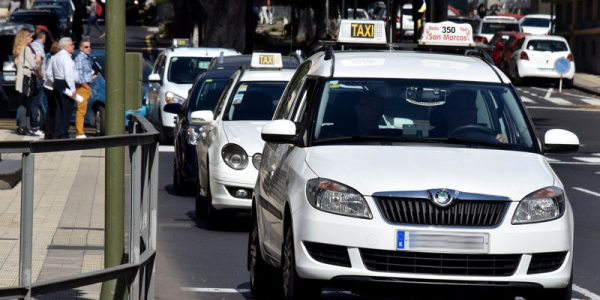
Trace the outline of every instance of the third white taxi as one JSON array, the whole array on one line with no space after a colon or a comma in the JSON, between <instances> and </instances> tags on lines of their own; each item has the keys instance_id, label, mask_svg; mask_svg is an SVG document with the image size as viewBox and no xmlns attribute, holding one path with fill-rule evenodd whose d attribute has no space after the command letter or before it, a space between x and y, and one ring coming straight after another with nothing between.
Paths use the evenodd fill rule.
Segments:
<instances>
[{"instance_id":1,"label":"third white taxi","mask_svg":"<svg viewBox=\"0 0 600 300\"><path fill-rule=\"evenodd\" d=\"M508 78L494 66L478 56L416 51L338 51L328 48L307 59L297 70L278 106L272 121L263 126L262 138L266 141L252 203L252 221L248 251L251 291L256 296L275 290L273 283L280 277L283 299L319 299L322 287L341 286L359 293L379 285L388 287L422 286L469 287L469 294L477 287L485 288L488 295L477 299L489 299L497 295L512 300L518 295L531 299L571 299L573 248L573 212L563 185L545 158L545 152L578 150L579 140L575 134L558 128L547 131L542 142ZM424 29L423 46L447 44L453 48L473 45L470 24L428 23ZM342 21L338 40L364 42L385 41L383 21ZM398 289L395 295L405 297L407 289Z\"/></svg>"}]
</instances>

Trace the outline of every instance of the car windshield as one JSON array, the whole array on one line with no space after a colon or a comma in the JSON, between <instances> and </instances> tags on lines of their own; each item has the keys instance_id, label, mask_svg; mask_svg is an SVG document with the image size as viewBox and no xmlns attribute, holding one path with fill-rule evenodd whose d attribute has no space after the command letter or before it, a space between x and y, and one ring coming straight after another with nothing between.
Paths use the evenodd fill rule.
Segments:
<instances>
[{"instance_id":1,"label":"car windshield","mask_svg":"<svg viewBox=\"0 0 600 300\"><path fill-rule=\"evenodd\" d=\"M199 73L206 71L212 58L210 57L171 57L169 70L168 73L168 81L173 82L179 84L192 84Z\"/></svg>"},{"instance_id":2,"label":"car windshield","mask_svg":"<svg viewBox=\"0 0 600 300\"><path fill-rule=\"evenodd\" d=\"M481 33L484 34L494 34L498 32L505 31L520 31L519 29L519 25L515 23L490 22L483 22L482 27Z\"/></svg>"},{"instance_id":3,"label":"car windshield","mask_svg":"<svg viewBox=\"0 0 600 300\"><path fill-rule=\"evenodd\" d=\"M224 89L227 83L227 79L211 79L209 78L204 81L199 89L199 92L193 93L190 102L188 111L192 112L200 110L213 110L215 105Z\"/></svg>"},{"instance_id":4,"label":"car windshield","mask_svg":"<svg viewBox=\"0 0 600 300\"><path fill-rule=\"evenodd\" d=\"M537 18L525 18L521 25L524 26L538 27L542 27L546 28L550 26L550 21L549 19Z\"/></svg>"},{"instance_id":5,"label":"car windshield","mask_svg":"<svg viewBox=\"0 0 600 300\"><path fill-rule=\"evenodd\" d=\"M547 52L563 52L568 51L568 48L565 42L561 41L551 40L530 40L527 44L526 48L529 50Z\"/></svg>"},{"instance_id":6,"label":"car windshield","mask_svg":"<svg viewBox=\"0 0 600 300\"><path fill-rule=\"evenodd\" d=\"M224 120L238 121L243 120L271 120L278 102L288 82L243 82L238 84L233 95L225 114Z\"/></svg>"},{"instance_id":7,"label":"car windshield","mask_svg":"<svg viewBox=\"0 0 600 300\"><path fill-rule=\"evenodd\" d=\"M312 143L348 143L370 141L388 142L392 141L455 144L527 151L534 151L534 140L526 118L519 104L519 100L508 85L424 80L389 79L340 79L325 82L319 103Z\"/></svg>"}]
</instances>

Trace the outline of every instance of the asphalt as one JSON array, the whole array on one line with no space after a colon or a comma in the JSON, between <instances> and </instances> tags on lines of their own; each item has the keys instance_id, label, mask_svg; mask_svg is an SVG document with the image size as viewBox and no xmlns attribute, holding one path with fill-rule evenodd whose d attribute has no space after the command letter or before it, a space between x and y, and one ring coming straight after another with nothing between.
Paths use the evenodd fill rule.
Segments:
<instances>
[{"instance_id":1,"label":"asphalt","mask_svg":"<svg viewBox=\"0 0 600 300\"><path fill-rule=\"evenodd\" d=\"M104 149L34 154L34 212L32 278L34 282L51 280L66 276L102 269L104 264L103 260L104 238ZM0 190L0 288L18 285L20 204L21 198L21 181L12 188ZM101 285L98 284L35 298L41 299L98 299ZM0 141L31 140L40 139L36 137L27 137L16 135L13 130L0 129ZM5 154L0 165L7 161L21 161L20 154Z\"/></svg>"}]
</instances>

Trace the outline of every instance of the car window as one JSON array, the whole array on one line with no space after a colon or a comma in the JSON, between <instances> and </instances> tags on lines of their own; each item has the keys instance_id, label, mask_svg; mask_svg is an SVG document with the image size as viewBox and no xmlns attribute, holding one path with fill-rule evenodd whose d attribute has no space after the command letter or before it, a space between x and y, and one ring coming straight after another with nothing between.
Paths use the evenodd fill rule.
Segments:
<instances>
[{"instance_id":1,"label":"car window","mask_svg":"<svg viewBox=\"0 0 600 300\"><path fill-rule=\"evenodd\" d=\"M165 67L165 63L166 59L165 55L161 55L157 60L157 62L155 68L155 73L159 74L161 77L161 79L163 79Z\"/></svg>"},{"instance_id":2,"label":"car window","mask_svg":"<svg viewBox=\"0 0 600 300\"><path fill-rule=\"evenodd\" d=\"M524 43L525 39L523 38L522 38L518 40L514 48L515 49L521 49Z\"/></svg>"},{"instance_id":3,"label":"car window","mask_svg":"<svg viewBox=\"0 0 600 300\"><path fill-rule=\"evenodd\" d=\"M528 51L529 50L547 52L561 52L568 51L568 48L565 42L561 41L551 40L529 40L526 47Z\"/></svg>"},{"instance_id":4,"label":"car window","mask_svg":"<svg viewBox=\"0 0 600 300\"><path fill-rule=\"evenodd\" d=\"M550 21L549 19L537 18L524 18L526 19L522 22L521 26L541 27L542 27L546 28L550 26Z\"/></svg>"},{"instance_id":5,"label":"car window","mask_svg":"<svg viewBox=\"0 0 600 300\"><path fill-rule=\"evenodd\" d=\"M313 138L313 143L346 137L362 136L430 141L450 143L458 139L468 144L483 144L525 151L535 151L534 140L524 114L520 108L518 99L508 85L419 80L391 79L332 79L324 83L317 108Z\"/></svg>"},{"instance_id":6,"label":"car window","mask_svg":"<svg viewBox=\"0 0 600 300\"><path fill-rule=\"evenodd\" d=\"M209 78L204 81L198 91L198 92L192 94L189 105L189 111L209 110L213 110L220 96L224 90L227 83L227 79L211 79Z\"/></svg>"},{"instance_id":7,"label":"car window","mask_svg":"<svg viewBox=\"0 0 600 300\"><path fill-rule=\"evenodd\" d=\"M276 107L288 82L240 82L236 87L225 113L224 120L236 121L243 120L271 120Z\"/></svg>"},{"instance_id":8,"label":"car window","mask_svg":"<svg viewBox=\"0 0 600 300\"><path fill-rule=\"evenodd\" d=\"M505 23L487 22L483 22L482 26L481 33L486 34L492 34L503 31L520 31L519 29L519 25L515 23Z\"/></svg>"},{"instance_id":9,"label":"car window","mask_svg":"<svg viewBox=\"0 0 600 300\"><path fill-rule=\"evenodd\" d=\"M310 69L311 63L312 62L308 61L299 66L298 68L285 90L281 98L281 102L276 111L274 115L274 119L288 119L289 112L292 110L295 100L303 84L306 79L306 75Z\"/></svg>"},{"instance_id":10,"label":"car window","mask_svg":"<svg viewBox=\"0 0 600 300\"><path fill-rule=\"evenodd\" d=\"M168 75L168 81L180 84L192 84L197 76L203 72L207 70L210 63L211 57L171 57L170 59Z\"/></svg>"},{"instance_id":11,"label":"car window","mask_svg":"<svg viewBox=\"0 0 600 300\"><path fill-rule=\"evenodd\" d=\"M219 98L214 108L214 116L217 116L221 114L221 113L224 109L224 104L227 100L227 94L231 89L236 79L239 77L240 71L237 71L231 78L227 80L227 83L224 89L224 91Z\"/></svg>"}]
</instances>

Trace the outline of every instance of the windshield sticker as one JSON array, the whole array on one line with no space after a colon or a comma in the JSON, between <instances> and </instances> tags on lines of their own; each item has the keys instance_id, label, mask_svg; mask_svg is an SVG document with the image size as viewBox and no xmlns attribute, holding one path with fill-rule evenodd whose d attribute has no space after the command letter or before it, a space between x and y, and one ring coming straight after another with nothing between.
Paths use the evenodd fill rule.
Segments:
<instances>
[{"instance_id":1,"label":"windshield sticker","mask_svg":"<svg viewBox=\"0 0 600 300\"><path fill-rule=\"evenodd\" d=\"M247 90L248 86L247 84L241 84L238 89L238 93L243 92L245 92Z\"/></svg>"},{"instance_id":2,"label":"windshield sticker","mask_svg":"<svg viewBox=\"0 0 600 300\"><path fill-rule=\"evenodd\" d=\"M406 101L412 104L423 106L439 106L445 104L447 91L437 88L410 87L406 88Z\"/></svg>"},{"instance_id":3,"label":"windshield sticker","mask_svg":"<svg viewBox=\"0 0 600 300\"><path fill-rule=\"evenodd\" d=\"M204 82L209 83L210 83L214 80L211 79L208 79Z\"/></svg>"}]
</instances>

